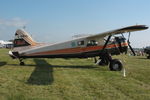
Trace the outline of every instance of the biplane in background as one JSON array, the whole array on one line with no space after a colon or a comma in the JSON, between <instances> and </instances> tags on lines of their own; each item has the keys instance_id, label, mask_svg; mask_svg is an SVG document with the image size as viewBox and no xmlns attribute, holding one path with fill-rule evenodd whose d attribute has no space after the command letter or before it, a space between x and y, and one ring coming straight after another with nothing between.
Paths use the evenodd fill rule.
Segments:
<instances>
[{"instance_id":1,"label":"biplane in background","mask_svg":"<svg viewBox=\"0 0 150 100\"><path fill-rule=\"evenodd\" d=\"M110 70L115 71L121 71L123 66L121 61L117 59L112 59L111 55L118 55L122 53L126 53L128 48L129 47L135 56L135 53L129 42L130 33L135 31L139 31L144 30L149 28L145 25L133 25L135 26L130 26L114 30L94 35L87 36L81 37L67 41L59 43L49 44L38 43L34 41L28 33L23 30L20 29L16 31L15 36L14 43L14 47L10 52L9 50L9 54L12 58L16 58L19 59L20 63L20 65L24 65L23 59L28 58L86 58L91 57L95 58L95 63L99 64L100 65L109 65ZM128 40L126 40L123 34L124 33L129 33L129 35ZM118 34L121 34L121 36L114 36ZM99 59L97 60L96 58L98 55Z\"/></svg>"}]
</instances>

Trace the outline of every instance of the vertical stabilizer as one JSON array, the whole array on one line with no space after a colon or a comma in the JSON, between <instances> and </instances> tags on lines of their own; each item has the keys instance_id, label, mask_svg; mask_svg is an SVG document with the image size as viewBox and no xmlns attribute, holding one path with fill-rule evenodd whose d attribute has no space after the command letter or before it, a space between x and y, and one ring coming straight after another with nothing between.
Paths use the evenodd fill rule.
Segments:
<instances>
[{"instance_id":1,"label":"vertical stabilizer","mask_svg":"<svg viewBox=\"0 0 150 100\"><path fill-rule=\"evenodd\" d=\"M31 45L29 46L35 46L37 44L28 33L23 30L19 29L18 29L15 34L14 45L14 47L27 46Z\"/></svg>"}]
</instances>

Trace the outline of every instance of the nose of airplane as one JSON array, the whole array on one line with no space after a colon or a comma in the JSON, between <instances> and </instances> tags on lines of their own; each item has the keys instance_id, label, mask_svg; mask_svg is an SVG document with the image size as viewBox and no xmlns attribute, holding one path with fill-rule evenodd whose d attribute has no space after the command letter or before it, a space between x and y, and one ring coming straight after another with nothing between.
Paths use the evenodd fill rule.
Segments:
<instances>
[{"instance_id":1,"label":"nose of airplane","mask_svg":"<svg viewBox=\"0 0 150 100\"><path fill-rule=\"evenodd\" d=\"M146 25L143 27L146 29L150 28Z\"/></svg>"}]
</instances>

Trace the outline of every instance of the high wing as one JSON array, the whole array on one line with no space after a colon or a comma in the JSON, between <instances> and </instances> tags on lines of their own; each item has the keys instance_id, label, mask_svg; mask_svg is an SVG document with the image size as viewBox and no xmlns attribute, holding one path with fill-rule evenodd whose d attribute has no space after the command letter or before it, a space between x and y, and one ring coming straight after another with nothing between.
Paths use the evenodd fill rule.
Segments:
<instances>
[{"instance_id":1,"label":"high wing","mask_svg":"<svg viewBox=\"0 0 150 100\"><path fill-rule=\"evenodd\" d=\"M88 36L85 38L99 38L107 36L112 35L120 34L128 32L140 31L143 30L148 29L148 26L144 25L133 25L135 26L130 26L118 29L110 31L104 32L105 33L101 33L94 35Z\"/></svg>"},{"instance_id":2,"label":"high wing","mask_svg":"<svg viewBox=\"0 0 150 100\"><path fill-rule=\"evenodd\" d=\"M28 33L23 30L17 30L15 34L15 38L13 42L14 46L14 47L10 52L9 50L9 54L12 58L16 58L19 59L20 63L20 65L24 65L23 59L28 58L80 58L95 57L95 62L100 65L109 65L110 70L115 71L119 71L121 70L123 65L122 64L120 60L112 59L111 54L118 54L122 53L127 52L128 46L135 55L134 51L131 46L130 43L129 38L128 41L127 42L124 36L120 37L115 36L113 40L111 40L112 35L121 34L128 32L129 32L129 36L130 38L130 32L144 30L149 28L145 25L133 25L135 26L130 26L114 30L94 35L87 36L74 39L58 43L50 44L44 44L38 43L32 39L32 38ZM99 56L99 60L97 62L96 60L96 56ZM108 36L108 37L106 40L105 37Z\"/></svg>"}]
</instances>

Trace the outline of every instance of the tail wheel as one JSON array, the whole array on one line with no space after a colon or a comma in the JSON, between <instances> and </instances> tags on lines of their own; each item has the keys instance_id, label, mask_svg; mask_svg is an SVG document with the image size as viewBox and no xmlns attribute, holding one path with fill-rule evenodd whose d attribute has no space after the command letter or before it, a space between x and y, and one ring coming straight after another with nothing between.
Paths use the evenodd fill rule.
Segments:
<instances>
[{"instance_id":1,"label":"tail wheel","mask_svg":"<svg viewBox=\"0 0 150 100\"><path fill-rule=\"evenodd\" d=\"M20 62L20 65L25 65L25 63L24 62Z\"/></svg>"},{"instance_id":2,"label":"tail wheel","mask_svg":"<svg viewBox=\"0 0 150 100\"><path fill-rule=\"evenodd\" d=\"M20 64L21 65L25 65L25 63L24 63L22 58L19 58Z\"/></svg>"},{"instance_id":3,"label":"tail wheel","mask_svg":"<svg viewBox=\"0 0 150 100\"><path fill-rule=\"evenodd\" d=\"M121 71L123 67L123 65L121 61L117 59L112 59L114 60L110 61L110 63L109 67L111 71Z\"/></svg>"}]
</instances>

